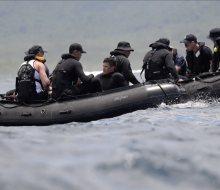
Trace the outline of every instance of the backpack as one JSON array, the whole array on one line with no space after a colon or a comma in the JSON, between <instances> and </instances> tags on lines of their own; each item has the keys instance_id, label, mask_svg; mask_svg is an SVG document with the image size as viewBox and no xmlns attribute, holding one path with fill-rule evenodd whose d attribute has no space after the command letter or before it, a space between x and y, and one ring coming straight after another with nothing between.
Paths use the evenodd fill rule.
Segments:
<instances>
[{"instance_id":1,"label":"backpack","mask_svg":"<svg viewBox=\"0 0 220 190\"><path fill-rule=\"evenodd\" d=\"M16 95L18 92L18 100L23 102L24 101L29 100L27 99L33 96L36 96L37 94L36 90L36 86L35 82L36 80L34 76L35 72L35 70L29 63L29 61L27 61L27 63L21 66L18 72L18 76L16 78Z\"/></svg>"}]
</instances>

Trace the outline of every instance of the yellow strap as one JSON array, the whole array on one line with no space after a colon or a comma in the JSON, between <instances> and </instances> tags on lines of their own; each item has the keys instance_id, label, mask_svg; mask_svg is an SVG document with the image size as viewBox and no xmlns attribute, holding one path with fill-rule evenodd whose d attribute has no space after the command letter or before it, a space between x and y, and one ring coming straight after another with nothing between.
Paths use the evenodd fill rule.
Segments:
<instances>
[{"instance_id":1,"label":"yellow strap","mask_svg":"<svg viewBox=\"0 0 220 190\"><path fill-rule=\"evenodd\" d=\"M36 59L42 62L44 59L44 57L41 57L35 56Z\"/></svg>"}]
</instances>

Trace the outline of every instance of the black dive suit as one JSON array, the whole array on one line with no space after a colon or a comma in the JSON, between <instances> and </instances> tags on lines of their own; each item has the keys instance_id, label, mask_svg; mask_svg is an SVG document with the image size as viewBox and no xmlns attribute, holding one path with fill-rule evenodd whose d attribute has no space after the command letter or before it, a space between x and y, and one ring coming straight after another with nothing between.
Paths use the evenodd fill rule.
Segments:
<instances>
[{"instance_id":1,"label":"black dive suit","mask_svg":"<svg viewBox=\"0 0 220 190\"><path fill-rule=\"evenodd\" d=\"M210 62L212 59L212 52L210 48L206 46L204 42L199 42L199 48L196 55L193 51L187 51L186 49L186 59L188 66L188 68L191 72L192 77L193 77L200 74L205 72L209 72L210 68Z\"/></svg>"},{"instance_id":2,"label":"black dive suit","mask_svg":"<svg viewBox=\"0 0 220 190\"><path fill-rule=\"evenodd\" d=\"M219 72L220 70L220 39L215 42L217 42L217 46L215 43L214 48L214 52L212 62L212 71L215 72L218 70Z\"/></svg>"},{"instance_id":3,"label":"black dive suit","mask_svg":"<svg viewBox=\"0 0 220 190\"><path fill-rule=\"evenodd\" d=\"M129 82L133 83L131 84L136 84L140 83L136 78L132 72L132 71L131 67L130 62L126 56L124 56L126 55L122 53L119 51L115 50L111 52L110 51L110 55L114 58L115 58L117 64L116 65L116 72L118 72L122 74L129 85Z\"/></svg>"},{"instance_id":4,"label":"black dive suit","mask_svg":"<svg viewBox=\"0 0 220 190\"><path fill-rule=\"evenodd\" d=\"M57 65L53 73L52 86L52 97L53 99L57 99L59 98L61 94L68 95L72 95L85 94L89 92L91 93L100 92L102 91L101 85L98 79L95 79L93 74L88 75L86 76L83 71L82 65L76 58L76 57L71 54L66 53L68 54L63 54L61 57L62 59ZM83 83L76 85L75 85L80 77L80 79Z\"/></svg>"},{"instance_id":5,"label":"black dive suit","mask_svg":"<svg viewBox=\"0 0 220 190\"><path fill-rule=\"evenodd\" d=\"M128 86L127 82L122 74L121 74L117 72L111 72L111 73L104 75L103 74L103 73L97 75L95 78L99 79L100 82L102 86L102 88L104 91L113 89L125 86Z\"/></svg>"},{"instance_id":6,"label":"black dive suit","mask_svg":"<svg viewBox=\"0 0 220 190\"><path fill-rule=\"evenodd\" d=\"M152 47L152 50L147 53L144 58L143 63L144 63L142 69L145 70L145 77L146 81L152 80L156 80L168 78L173 78L177 80L179 79L179 76L174 65L172 52L171 54L169 47L165 44L158 42L156 42L152 44L148 47ZM170 72L171 74L171 75L169 74Z\"/></svg>"}]
</instances>

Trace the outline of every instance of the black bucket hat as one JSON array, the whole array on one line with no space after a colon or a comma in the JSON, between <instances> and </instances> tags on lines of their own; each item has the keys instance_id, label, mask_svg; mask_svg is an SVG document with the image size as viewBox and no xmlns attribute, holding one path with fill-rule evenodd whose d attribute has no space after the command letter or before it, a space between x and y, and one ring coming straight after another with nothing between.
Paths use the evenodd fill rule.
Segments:
<instances>
[{"instance_id":1,"label":"black bucket hat","mask_svg":"<svg viewBox=\"0 0 220 190\"><path fill-rule=\"evenodd\" d=\"M29 49L29 50L24 53L29 56L35 55L40 52L45 53L47 53L47 51L44 51L42 47L38 45L34 45L34 46Z\"/></svg>"},{"instance_id":2,"label":"black bucket hat","mask_svg":"<svg viewBox=\"0 0 220 190\"><path fill-rule=\"evenodd\" d=\"M129 42L121 41L123 42L119 42L117 48L114 50L121 50L130 51L134 51L134 49L132 49Z\"/></svg>"},{"instance_id":3,"label":"black bucket hat","mask_svg":"<svg viewBox=\"0 0 220 190\"><path fill-rule=\"evenodd\" d=\"M209 35L207 37L208 39L216 41L216 40L220 39L220 28L215 28L211 30L210 29Z\"/></svg>"}]
</instances>

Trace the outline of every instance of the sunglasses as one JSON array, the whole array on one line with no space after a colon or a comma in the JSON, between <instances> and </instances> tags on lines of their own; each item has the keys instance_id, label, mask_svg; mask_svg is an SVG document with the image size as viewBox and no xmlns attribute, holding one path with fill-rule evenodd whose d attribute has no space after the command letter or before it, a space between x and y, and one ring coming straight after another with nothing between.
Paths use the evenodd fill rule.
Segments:
<instances>
[{"instance_id":1,"label":"sunglasses","mask_svg":"<svg viewBox=\"0 0 220 190\"><path fill-rule=\"evenodd\" d=\"M187 43L185 43L185 47L189 47L188 46L191 42Z\"/></svg>"},{"instance_id":2,"label":"sunglasses","mask_svg":"<svg viewBox=\"0 0 220 190\"><path fill-rule=\"evenodd\" d=\"M44 52L40 51L38 52L42 53L43 56L44 54Z\"/></svg>"}]
</instances>

